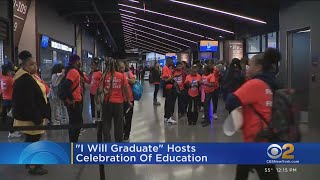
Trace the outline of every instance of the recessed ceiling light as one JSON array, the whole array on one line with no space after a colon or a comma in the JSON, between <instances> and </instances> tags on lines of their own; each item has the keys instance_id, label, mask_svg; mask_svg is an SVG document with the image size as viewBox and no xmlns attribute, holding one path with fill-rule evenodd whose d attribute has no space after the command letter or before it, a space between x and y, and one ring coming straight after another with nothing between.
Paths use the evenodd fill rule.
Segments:
<instances>
[{"instance_id":1,"label":"recessed ceiling light","mask_svg":"<svg viewBox=\"0 0 320 180\"><path fill-rule=\"evenodd\" d=\"M168 17L174 19L180 20L181 21L188 22L194 24L195 24L209 28L220 31L232 34L234 34L234 32L220 28L213 26L205 24L190 20L174 16L161 13L145 9L135 7L119 3L117 3L121 6L127 7L138 10L151 13L156 14L162 16Z\"/></svg>"},{"instance_id":2,"label":"recessed ceiling light","mask_svg":"<svg viewBox=\"0 0 320 180\"><path fill-rule=\"evenodd\" d=\"M165 32L158 30L145 26L138 24L128 21L123 20L124 23L127 23L124 25L129 25L133 26L133 25L145 28L146 29L152 30L160 33L166 34L166 35L174 37L180 39L193 43L197 44L197 42L193 41L190 40L182 37L178 36Z\"/></svg>"},{"instance_id":3,"label":"recessed ceiling light","mask_svg":"<svg viewBox=\"0 0 320 180\"><path fill-rule=\"evenodd\" d=\"M187 31L180 29L170 26L162 24L147 20L139 18L132 16L127 15L125 14L121 14L121 17L125 19L130 20L132 21L136 19L142 21L146 22L160 26L175 30L186 33L196 36L200 37L204 37L204 36L199 34Z\"/></svg>"},{"instance_id":4,"label":"recessed ceiling light","mask_svg":"<svg viewBox=\"0 0 320 180\"><path fill-rule=\"evenodd\" d=\"M216 12L227 15L243 19L259 23L264 24L268 24L264 21L263 21L256 19L240 15L224 11L215 9L202 6L189 3L173 0L169 0L172 2L185 5L198 8L203 9L214 12Z\"/></svg>"},{"instance_id":5,"label":"recessed ceiling light","mask_svg":"<svg viewBox=\"0 0 320 180\"><path fill-rule=\"evenodd\" d=\"M188 48L190 47L184 44L179 43L166 38L164 38L160 36L155 35L144 31L133 28L132 28L128 26L129 27L125 27L128 29L133 30L144 33L145 34L147 34L155 37L169 41L180 45L183 46L188 47Z\"/></svg>"}]
</instances>

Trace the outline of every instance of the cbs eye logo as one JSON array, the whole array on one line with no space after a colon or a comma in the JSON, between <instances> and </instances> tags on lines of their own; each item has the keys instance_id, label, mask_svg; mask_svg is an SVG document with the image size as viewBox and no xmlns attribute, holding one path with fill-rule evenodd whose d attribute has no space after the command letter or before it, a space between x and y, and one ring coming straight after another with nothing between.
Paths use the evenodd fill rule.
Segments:
<instances>
[{"instance_id":1,"label":"cbs eye logo","mask_svg":"<svg viewBox=\"0 0 320 180\"><path fill-rule=\"evenodd\" d=\"M22 152L19 159L19 164L70 164L69 157L63 148L59 145L55 143L47 141L40 141L33 143L26 147Z\"/></svg>"},{"instance_id":2,"label":"cbs eye logo","mask_svg":"<svg viewBox=\"0 0 320 180\"><path fill-rule=\"evenodd\" d=\"M285 144L281 147L280 145L276 144L271 144L267 149L267 155L272 159L277 159L281 157L283 159L294 159L294 155L292 154L294 151L294 146L295 145L287 143L289 144Z\"/></svg>"}]
</instances>

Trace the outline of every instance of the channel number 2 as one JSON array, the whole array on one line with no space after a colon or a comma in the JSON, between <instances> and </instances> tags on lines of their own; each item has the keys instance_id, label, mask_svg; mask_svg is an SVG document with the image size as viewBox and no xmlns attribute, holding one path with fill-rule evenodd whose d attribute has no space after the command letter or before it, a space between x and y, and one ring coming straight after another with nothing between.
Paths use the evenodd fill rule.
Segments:
<instances>
[{"instance_id":1,"label":"channel number 2","mask_svg":"<svg viewBox=\"0 0 320 180\"><path fill-rule=\"evenodd\" d=\"M273 159L277 159L281 157L283 159L294 159L294 155L292 154L294 151L294 145L289 143L286 143L288 144L284 144L281 148L281 146L277 144L273 144L268 147L267 153L269 157Z\"/></svg>"}]
</instances>

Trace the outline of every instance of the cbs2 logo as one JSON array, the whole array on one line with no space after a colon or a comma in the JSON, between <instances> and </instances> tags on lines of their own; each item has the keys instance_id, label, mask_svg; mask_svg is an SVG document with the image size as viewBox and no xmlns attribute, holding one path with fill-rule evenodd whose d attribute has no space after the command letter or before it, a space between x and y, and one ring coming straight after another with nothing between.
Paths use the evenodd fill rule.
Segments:
<instances>
[{"instance_id":1,"label":"cbs2 logo","mask_svg":"<svg viewBox=\"0 0 320 180\"><path fill-rule=\"evenodd\" d=\"M281 146L277 144L271 144L267 149L267 155L272 159L277 159L281 157L283 159L294 159L294 155L292 154L294 151L294 145L289 143L286 144L284 144L281 148Z\"/></svg>"}]
</instances>

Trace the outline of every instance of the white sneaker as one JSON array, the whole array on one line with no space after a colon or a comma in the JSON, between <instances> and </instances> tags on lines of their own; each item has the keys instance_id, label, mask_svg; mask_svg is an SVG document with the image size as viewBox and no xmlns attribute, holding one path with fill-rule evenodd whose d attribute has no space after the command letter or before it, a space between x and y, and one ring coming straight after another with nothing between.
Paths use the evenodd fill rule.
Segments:
<instances>
[{"instance_id":1,"label":"white sneaker","mask_svg":"<svg viewBox=\"0 0 320 180\"><path fill-rule=\"evenodd\" d=\"M214 119L218 119L218 117L215 113L213 116Z\"/></svg>"},{"instance_id":2,"label":"white sneaker","mask_svg":"<svg viewBox=\"0 0 320 180\"><path fill-rule=\"evenodd\" d=\"M170 117L167 121L167 123L174 124L178 123Z\"/></svg>"},{"instance_id":3,"label":"white sneaker","mask_svg":"<svg viewBox=\"0 0 320 180\"><path fill-rule=\"evenodd\" d=\"M168 120L167 118L164 118L164 119L165 124Z\"/></svg>"},{"instance_id":4,"label":"white sneaker","mask_svg":"<svg viewBox=\"0 0 320 180\"><path fill-rule=\"evenodd\" d=\"M206 118L205 117L204 113L202 116L202 119Z\"/></svg>"},{"instance_id":5,"label":"white sneaker","mask_svg":"<svg viewBox=\"0 0 320 180\"><path fill-rule=\"evenodd\" d=\"M13 138L17 138L21 137L21 134L19 132L15 132L13 133L9 133L8 137L9 139Z\"/></svg>"}]
</instances>

